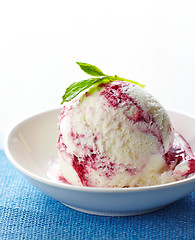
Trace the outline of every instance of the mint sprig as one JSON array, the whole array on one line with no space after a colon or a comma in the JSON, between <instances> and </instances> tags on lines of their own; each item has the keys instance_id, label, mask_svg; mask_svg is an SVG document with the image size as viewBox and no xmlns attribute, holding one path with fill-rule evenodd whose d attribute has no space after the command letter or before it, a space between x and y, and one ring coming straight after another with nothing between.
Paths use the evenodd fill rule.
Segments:
<instances>
[{"instance_id":1,"label":"mint sprig","mask_svg":"<svg viewBox=\"0 0 195 240\"><path fill-rule=\"evenodd\" d=\"M134 84L138 85L143 88L146 86L144 85L134 81L119 77L116 75L114 76L110 76L103 73L100 69L93 65L85 63L77 62L76 62L84 72L88 74L89 75L97 77L95 78L90 78L86 80L78 81L80 82L75 82L68 87L65 92L65 93L62 98L64 100L60 103L62 104L65 102L71 101L74 98L81 92L95 85L97 86L101 84L105 84L110 82L118 80L121 81L125 81L130 82Z\"/></svg>"}]
</instances>

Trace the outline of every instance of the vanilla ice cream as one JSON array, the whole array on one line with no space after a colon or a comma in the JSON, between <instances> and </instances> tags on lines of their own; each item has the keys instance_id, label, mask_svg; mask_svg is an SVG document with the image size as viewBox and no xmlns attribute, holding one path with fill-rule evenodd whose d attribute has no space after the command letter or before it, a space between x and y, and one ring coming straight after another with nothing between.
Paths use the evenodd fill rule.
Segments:
<instances>
[{"instance_id":1,"label":"vanilla ice cream","mask_svg":"<svg viewBox=\"0 0 195 240\"><path fill-rule=\"evenodd\" d=\"M118 81L114 81L103 85L92 87L69 102L65 103L59 117L59 129L60 133L58 145L62 173L67 182L74 185L97 187L134 187L154 185L178 180L191 173L195 165L195 161L194 156L189 146L187 154L193 163L189 163L188 159L179 160L174 157L178 152L178 141L180 148L187 143L179 134L175 133L165 109L161 105L153 96L137 85L128 82Z\"/></svg>"}]
</instances>

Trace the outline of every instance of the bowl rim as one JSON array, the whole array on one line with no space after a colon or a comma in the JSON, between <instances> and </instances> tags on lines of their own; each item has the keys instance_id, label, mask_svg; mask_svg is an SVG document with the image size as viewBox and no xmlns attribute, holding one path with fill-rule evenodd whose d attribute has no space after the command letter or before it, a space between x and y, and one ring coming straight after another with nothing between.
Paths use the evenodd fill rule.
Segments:
<instances>
[{"instance_id":1,"label":"bowl rim","mask_svg":"<svg viewBox=\"0 0 195 240\"><path fill-rule=\"evenodd\" d=\"M33 118L37 118L45 114L59 110L59 111L63 108L61 107L57 107L59 108L54 108L31 115L17 122L10 127L6 133L4 139L4 151L9 161L15 168L28 177L44 184L63 189L67 189L77 191L95 192L114 193L120 192L121 193L137 192L150 191L158 189L162 189L185 184L192 182L195 184L195 175L185 179L169 183L168 183L157 185L139 187L119 188L116 187L112 188L94 187L80 186L72 185L64 183L58 182L53 181L52 179L48 179L40 176L31 172L25 168L20 165L13 157L9 148L9 141L11 137L11 136L15 129L24 123L32 119ZM185 117L187 117L195 121L195 116L180 111L176 111L169 109L165 109L168 113L168 115L171 111L172 113L181 115Z\"/></svg>"}]
</instances>

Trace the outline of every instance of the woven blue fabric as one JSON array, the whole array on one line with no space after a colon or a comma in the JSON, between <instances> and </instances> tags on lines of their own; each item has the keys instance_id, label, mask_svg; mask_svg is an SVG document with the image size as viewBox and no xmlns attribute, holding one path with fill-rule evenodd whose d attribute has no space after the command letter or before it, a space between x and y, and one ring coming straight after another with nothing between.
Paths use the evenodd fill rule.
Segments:
<instances>
[{"instance_id":1,"label":"woven blue fabric","mask_svg":"<svg viewBox=\"0 0 195 240\"><path fill-rule=\"evenodd\" d=\"M127 217L106 217L90 215L75 211L63 205L51 198L43 194L28 183L24 178L8 161L3 151L0 151L0 240L17 239L50 239L54 240L63 239L117 239L123 240L130 239L136 240L137 239L174 239L179 240L184 239L189 240L195 239L195 191L184 198L169 206L159 211L149 214L139 216Z\"/></svg>"}]
</instances>

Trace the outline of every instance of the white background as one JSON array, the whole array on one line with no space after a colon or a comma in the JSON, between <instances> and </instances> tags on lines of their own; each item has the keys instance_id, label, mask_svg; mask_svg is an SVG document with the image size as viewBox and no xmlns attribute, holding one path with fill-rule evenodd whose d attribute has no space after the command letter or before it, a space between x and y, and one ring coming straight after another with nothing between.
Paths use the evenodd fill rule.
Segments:
<instances>
[{"instance_id":1,"label":"white background","mask_svg":"<svg viewBox=\"0 0 195 240\"><path fill-rule=\"evenodd\" d=\"M4 134L9 127L16 122L30 115L59 106L66 87L73 82L89 77L81 72L79 68L75 63L77 61L90 63L96 65L108 74L116 74L146 84L148 90L167 108L185 112L189 114L195 115L195 98L194 94L195 82L195 8L194 1L122 1L107 1L84 1L40 1L22 1L0 1L0 8L0 133Z\"/></svg>"}]
</instances>

